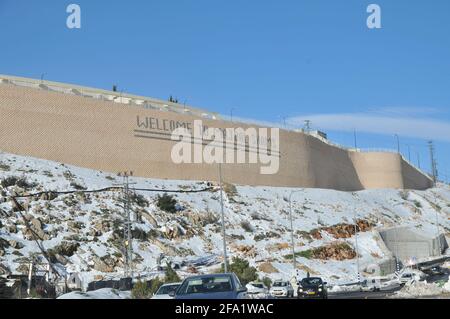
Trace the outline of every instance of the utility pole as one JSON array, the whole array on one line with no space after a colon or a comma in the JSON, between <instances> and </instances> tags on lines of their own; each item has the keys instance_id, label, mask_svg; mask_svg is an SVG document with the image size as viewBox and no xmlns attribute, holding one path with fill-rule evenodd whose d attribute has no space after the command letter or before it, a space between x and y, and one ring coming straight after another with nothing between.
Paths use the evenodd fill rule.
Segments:
<instances>
[{"instance_id":1,"label":"utility pole","mask_svg":"<svg viewBox=\"0 0 450 319\"><path fill-rule=\"evenodd\" d=\"M285 116L279 116L279 117L281 120L283 124L284 129L287 129L286 121L287 117Z\"/></svg>"},{"instance_id":2,"label":"utility pole","mask_svg":"<svg viewBox=\"0 0 450 319\"><path fill-rule=\"evenodd\" d=\"M235 109L236 108L231 108L230 111L230 119L232 123L233 121L233 112Z\"/></svg>"},{"instance_id":3,"label":"utility pole","mask_svg":"<svg viewBox=\"0 0 450 319\"><path fill-rule=\"evenodd\" d=\"M407 145L408 149L408 161L411 162L411 158L410 145Z\"/></svg>"},{"instance_id":4,"label":"utility pole","mask_svg":"<svg viewBox=\"0 0 450 319\"><path fill-rule=\"evenodd\" d=\"M435 206L434 208L436 213L436 222L437 232L438 250L438 255L439 257L442 253L441 244L440 235L439 222L439 218L437 206L437 200L436 195L433 191L432 193L434 198L434 202Z\"/></svg>"},{"instance_id":5,"label":"utility pole","mask_svg":"<svg viewBox=\"0 0 450 319\"><path fill-rule=\"evenodd\" d=\"M32 280L33 268L34 265L32 261L29 264L28 280L27 287L27 294L30 295L31 293Z\"/></svg>"},{"instance_id":6,"label":"utility pole","mask_svg":"<svg viewBox=\"0 0 450 319\"><path fill-rule=\"evenodd\" d=\"M295 277L296 275L297 269L296 265L295 246L294 234L293 221L292 202L292 196L296 193L304 191L302 190L292 190L289 197L289 215L290 219L291 237L292 255L294 274ZM297 281L297 276L296 279Z\"/></svg>"},{"instance_id":7,"label":"utility pole","mask_svg":"<svg viewBox=\"0 0 450 319\"><path fill-rule=\"evenodd\" d=\"M228 274L228 267L227 250L226 241L225 222L224 207L223 200L223 196L222 175L222 165L223 164L219 163L219 176L220 194L220 198L222 226L223 247L224 268L224 272Z\"/></svg>"},{"instance_id":8,"label":"utility pole","mask_svg":"<svg viewBox=\"0 0 450 319\"><path fill-rule=\"evenodd\" d=\"M434 146L433 141L430 140L428 143L430 155L431 167L431 171L433 179L434 184L436 184L438 176L436 159L435 158L435 150Z\"/></svg>"},{"instance_id":9,"label":"utility pole","mask_svg":"<svg viewBox=\"0 0 450 319\"><path fill-rule=\"evenodd\" d=\"M356 253L357 269L357 275L358 285L361 286L360 267L359 255L358 238L358 222L356 208L354 211L354 220L355 244ZM356 200L357 195L356 193L352 193Z\"/></svg>"},{"instance_id":10,"label":"utility pole","mask_svg":"<svg viewBox=\"0 0 450 319\"><path fill-rule=\"evenodd\" d=\"M399 135L397 134L395 134L395 136L397 140L397 151L400 155L400 146Z\"/></svg>"},{"instance_id":11,"label":"utility pole","mask_svg":"<svg viewBox=\"0 0 450 319\"><path fill-rule=\"evenodd\" d=\"M124 252L125 276L126 278L133 277L133 268L132 264L133 254L132 240L131 227L132 222L131 219L131 213L129 179L130 176L133 176L133 172L123 172L119 173L119 176L123 177L122 199L124 211L124 216L125 220L123 233L124 235Z\"/></svg>"},{"instance_id":12,"label":"utility pole","mask_svg":"<svg viewBox=\"0 0 450 319\"><path fill-rule=\"evenodd\" d=\"M421 153L417 152L416 151L417 157L418 168L421 169L420 154Z\"/></svg>"},{"instance_id":13,"label":"utility pole","mask_svg":"<svg viewBox=\"0 0 450 319\"><path fill-rule=\"evenodd\" d=\"M354 143L355 151L357 148L357 140L356 129L354 129Z\"/></svg>"}]
</instances>

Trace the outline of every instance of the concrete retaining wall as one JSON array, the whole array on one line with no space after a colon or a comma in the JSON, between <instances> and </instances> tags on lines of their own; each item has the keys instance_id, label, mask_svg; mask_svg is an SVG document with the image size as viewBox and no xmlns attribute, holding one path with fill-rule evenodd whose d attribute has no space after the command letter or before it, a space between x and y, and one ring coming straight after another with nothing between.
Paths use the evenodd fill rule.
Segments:
<instances>
[{"instance_id":1,"label":"concrete retaining wall","mask_svg":"<svg viewBox=\"0 0 450 319\"><path fill-rule=\"evenodd\" d=\"M171 159L171 150L175 142L170 139L170 130L163 126L175 122L192 124L195 120L202 119L205 126L222 128L233 127L250 127L242 124L202 118L192 115L144 108L140 106L122 104L58 92L12 85L4 82L0 87L0 150L21 155L31 156L114 173L126 170L133 170L137 176L167 179L206 180L217 181L217 165L197 164L174 164ZM376 188L398 188L425 189L431 187L432 183L431 179L404 161L399 154L387 153L363 153L350 151L327 144L312 136L296 132L280 130L280 169L276 175L260 175L261 164L227 164L223 166L223 176L227 182L236 184L320 188L334 189L348 191ZM137 124L137 117L141 119L151 118L158 122L157 127L144 129Z\"/></svg>"},{"instance_id":2,"label":"concrete retaining wall","mask_svg":"<svg viewBox=\"0 0 450 319\"><path fill-rule=\"evenodd\" d=\"M427 236L413 229L405 227L397 227L380 231L381 236L386 245L394 255L404 263L409 261L411 258L420 259L437 256L441 255L448 246L448 245L443 234L439 236Z\"/></svg>"}]
</instances>

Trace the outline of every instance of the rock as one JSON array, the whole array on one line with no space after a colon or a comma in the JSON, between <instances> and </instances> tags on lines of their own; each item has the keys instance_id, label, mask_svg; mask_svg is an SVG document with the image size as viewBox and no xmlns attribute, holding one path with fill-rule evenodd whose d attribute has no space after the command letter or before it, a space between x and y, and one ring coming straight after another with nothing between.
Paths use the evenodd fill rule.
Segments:
<instances>
[{"instance_id":1,"label":"rock","mask_svg":"<svg viewBox=\"0 0 450 319\"><path fill-rule=\"evenodd\" d=\"M245 256L251 258L257 257L256 256L256 250L254 246L241 245L236 247L236 250L241 253Z\"/></svg>"},{"instance_id":2,"label":"rock","mask_svg":"<svg viewBox=\"0 0 450 319\"><path fill-rule=\"evenodd\" d=\"M59 254L55 254L54 256L53 254L54 260L52 261L59 263L63 265L66 265L68 263L68 259L66 257Z\"/></svg>"},{"instance_id":3,"label":"rock","mask_svg":"<svg viewBox=\"0 0 450 319\"><path fill-rule=\"evenodd\" d=\"M104 276L102 275L95 275L94 277L94 281L102 281L104 278Z\"/></svg>"},{"instance_id":4,"label":"rock","mask_svg":"<svg viewBox=\"0 0 450 319\"><path fill-rule=\"evenodd\" d=\"M0 237L0 248L9 248L10 245L8 241Z\"/></svg>"},{"instance_id":5,"label":"rock","mask_svg":"<svg viewBox=\"0 0 450 319\"><path fill-rule=\"evenodd\" d=\"M177 224L172 226L167 226L166 225L164 234L166 238L171 240L176 239L180 239L184 234L184 233Z\"/></svg>"},{"instance_id":6,"label":"rock","mask_svg":"<svg viewBox=\"0 0 450 319\"><path fill-rule=\"evenodd\" d=\"M39 219L33 218L32 218L30 222L31 226L32 227L36 230L42 230L42 224Z\"/></svg>"},{"instance_id":7,"label":"rock","mask_svg":"<svg viewBox=\"0 0 450 319\"><path fill-rule=\"evenodd\" d=\"M0 264L0 276L7 275L11 273L8 267L2 264Z\"/></svg>"},{"instance_id":8,"label":"rock","mask_svg":"<svg viewBox=\"0 0 450 319\"><path fill-rule=\"evenodd\" d=\"M25 246L23 244L14 240L10 240L9 243L10 246L15 249L21 249Z\"/></svg>"},{"instance_id":9,"label":"rock","mask_svg":"<svg viewBox=\"0 0 450 319\"><path fill-rule=\"evenodd\" d=\"M344 260L353 259L356 257L356 253L354 249L345 242L338 243L334 243L324 246L316 248L312 251L312 255L314 259L329 260L336 260L340 261Z\"/></svg>"},{"instance_id":10,"label":"rock","mask_svg":"<svg viewBox=\"0 0 450 319\"><path fill-rule=\"evenodd\" d=\"M17 232L17 226L15 225L11 225L7 226L7 231L11 234L16 234Z\"/></svg>"},{"instance_id":11,"label":"rock","mask_svg":"<svg viewBox=\"0 0 450 319\"><path fill-rule=\"evenodd\" d=\"M28 275L29 269L29 265L28 263L24 263L22 264L18 267L16 268L16 272L17 272L24 275Z\"/></svg>"},{"instance_id":12,"label":"rock","mask_svg":"<svg viewBox=\"0 0 450 319\"><path fill-rule=\"evenodd\" d=\"M155 228L157 228L159 227L157 222L155 218L150 214L144 210L140 212L141 216L151 225Z\"/></svg>"},{"instance_id":13,"label":"rock","mask_svg":"<svg viewBox=\"0 0 450 319\"><path fill-rule=\"evenodd\" d=\"M64 241L60 244L49 250L49 252L53 253L55 256L58 255L70 257L74 255L75 251L76 252L80 245L78 242L70 242Z\"/></svg>"},{"instance_id":14,"label":"rock","mask_svg":"<svg viewBox=\"0 0 450 319\"><path fill-rule=\"evenodd\" d=\"M327 232L337 239L341 239L348 238L352 237L355 233L355 225L353 224L348 224L342 223L333 226L320 228L322 229L319 230L323 230ZM365 220L358 220L356 224L357 224L357 228L358 232L363 232L370 231L373 227L373 225L369 222ZM318 239L320 238L315 238Z\"/></svg>"},{"instance_id":15,"label":"rock","mask_svg":"<svg viewBox=\"0 0 450 319\"><path fill-rule=\"evenodd\" d=\"M98 222L94 225L94 228L101 233L106 233L110 231L111 229L111 223L108 221L103 220Z\"/></svg>"},{"instance_id":16,"label":"rock","mask_svg":"<svg viewBox=\"0 0 450 319\"><path fill-rule=\"evenodd\" d=\"M177 249L172 246L168 245L167 244L155 239L155 240L152 241L152 244L156 245L166 256L176 256L178 253Z\"/></svg>"},{"instance_id":17,"label":"rock","mask_svg":"<svg viewBox=\"0 0 450 319\"><path fill-rule=\"evenodd\" d=\"M72 232L78 233L78 231L84 227L84 223L76 221L69 221L68 220L67 225L69 228L69 230L74 231Z\"/></svg>"},{"instance_id":18,"label":"rock","mask_svg":"<svg viewBox=\"0 0 450 319\"><path fill-rule=\"evenodd\" d=\"M52 192L45 192L47 193L43 193L40 197L41 200L47 201L51 201L57 198L58 195L56 193Z\"/></svg>"},{"instance_id":19,"label":"rock","mask_svg":"<svg viewBox=\"0 0 450 319\"><path fill-rule=\"evenodd\" d=\"M272 263L268 262L265 262L258 266L259 270L265 273L277 273L279 272L278 269L273 266Z\"/></svg>"},{"instance_id":20,"label":"rock","mask_svg":"<svg viewBox=\"0 0 450 319\"><path fill-rule=\"evenodd\" d=\"M114 272L114 268L116 263L114 262L113 258L109 257L109 256L101 258L97 256L94 256L93 260L94 264L94 270L105 273L109 273Z\"/></svg>"},{"instance_id":21,"label":"rock","mask_svg":"<svg viewBox=\"0 0 450 319\"><path fill-rule=\"evenodd\" d=\"M89 232L88 233L89 236L96 237L102 236L102 232L94 228L91 228Z\"/></svg>"}]
</instances>

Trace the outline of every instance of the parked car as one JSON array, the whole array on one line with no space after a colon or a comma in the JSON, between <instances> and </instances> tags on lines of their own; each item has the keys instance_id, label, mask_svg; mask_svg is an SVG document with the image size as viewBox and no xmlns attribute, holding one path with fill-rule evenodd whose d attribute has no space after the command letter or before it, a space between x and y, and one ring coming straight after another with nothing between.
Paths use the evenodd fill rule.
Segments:
<instances>
[{"instance_id":1,"label":"parked car","mask_svg":"<svg viewBox=\"0 0 450 319\"><path fill-rule=\"evenodd\" d=\"M413 272L412 271L408 271L401 274L398 279L401 284L412 283L410 282L420 281L424 279L425 275L422 273L417 271Z\"/></svg>"},{"instance_id":2,"label":"parked car","mask_svg":"<svg viewBox=\"0 0 450 319\"><path fill-rule=\"evenodd\" d=\"M173 291L170 295L176 299L246 299L247 295L247 289L240 282L237 276L233 273L226 274L215 274L194 276L185 279L175 293Z\"/></svg>"},{"instance_id":3,"label":"parked car","mask_svg":"<svg viewBox=\"0 0 450 319\"><path fill-rule=\"evenodd\" d=\"M439 266L438 266L425 270L423 270L424 273L430 276L437 276L442 275L446 273L446 270Z\"/></svg>"},{"instance_id":4,"label":"parked car","mask_svg":"<svg viewBox=\"0 0 450 319\"><path fill-rule=\"evenodd\" d=\"M298 293L298 298L308 299L313 298L328 299L328 295L326 285L327 283L322 281L322 279L318 277L309 277L301 280L299 284Z\"/></svg>"},{"instance_id":5,"label":"parked car","mask_svg":"<svg viewBox=\"0 0 450 319\"><path fill-rule=\"evenodd\" d=\"M171 292L175 292L179 287L182 284L180 283L172 283L168 284L165 284L161 286L153 296L152 299L174 299L170 295Z\"/></svg>"},{"instance_id":6,"label":"parked car","mask_svg":"<svg viewBox=\"0 0 450 319\"><path fill-rule=\"evenodd\" d=\"M267 286L265 286L265 284L261 282L252 282L246 285L248 295L256 295L265 296L268 294L269 290Z\"/></svg>"},{"instance_id":7,"label":"parked car","mask_svg":"<svg viewBox=\"0 0 450 319\"><path fill-rule=\"evenodd\" d=\"M381 284L380 280L375 279L371 278L373 279L365 279L365 280L361 282L361 287L360 285L361 291L374 291L372 292L380 291L381 289Z\"/></svg>"},{"instance_id":8,"label":"parked car","mask_svg":"<svg viewBox=\"0 0 450 319\"><path fill-rule=\"evenodd\" d=\"M294 296L294 290L290 282L278 280L274 282L270 290L270 295L274 296L275 297L285 297L290 298Z\"/></svg>"}]
</instances>

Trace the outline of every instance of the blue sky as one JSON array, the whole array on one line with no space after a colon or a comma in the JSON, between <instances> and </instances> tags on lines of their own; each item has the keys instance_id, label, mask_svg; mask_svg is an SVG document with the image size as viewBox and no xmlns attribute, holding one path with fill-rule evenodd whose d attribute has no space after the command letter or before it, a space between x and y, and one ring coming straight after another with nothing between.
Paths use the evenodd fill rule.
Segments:
<instances>
[{"instance_id":1,"label":"blue sky","mask_svg":"<svg viewBox=\"0 0 450 319\"><path fill-rule=\"evenodd\" d=\"M450 18L450 4L449 0L417 1L306 0L278 1L154 0L114 1L88 0L0 0L0 31L2 42L0 53L0 73L38 78L45 72L45 79L110 89L114 83L126 92L166 99L171 95L194 106L203 107L228 115L231 109L236 117L261 121L282 123L285 117L289 126L302 127L304 119L311 119L313 127L325 130L333 141L350 146L354 143L353 132L356 128L358 147L397 149L394 133L400 136L401 150L408 158L408 145L413 163L420 157L422 168L429 170L429 158L426 142L429 138L435 140L439 171L444 179L450 180ZM66 27L66 7L71 3L80 4L82 12L82 29L72 31ZM367 6L372 3L380 5L382 12L382 29L372 31L366 27Z\"/></svg>"}]
</instances>

